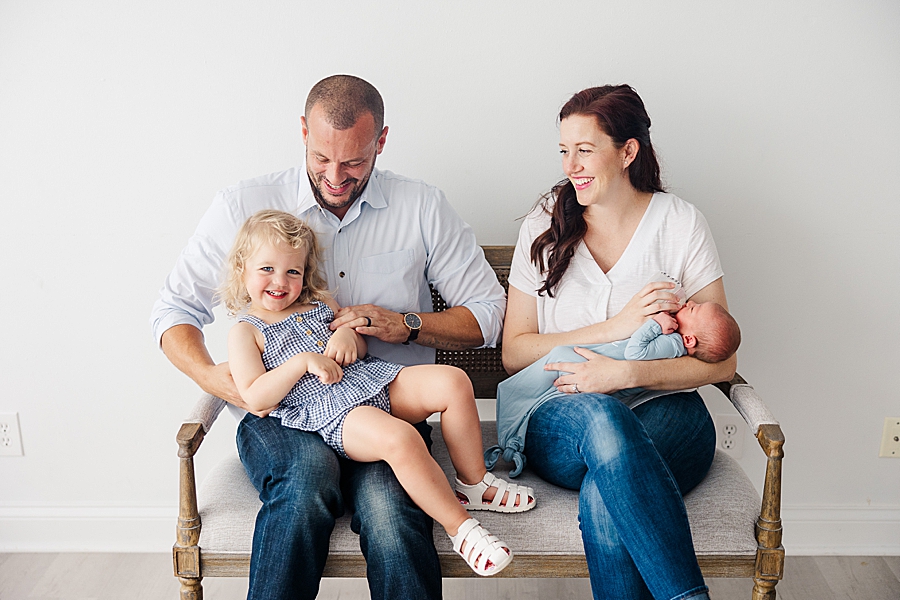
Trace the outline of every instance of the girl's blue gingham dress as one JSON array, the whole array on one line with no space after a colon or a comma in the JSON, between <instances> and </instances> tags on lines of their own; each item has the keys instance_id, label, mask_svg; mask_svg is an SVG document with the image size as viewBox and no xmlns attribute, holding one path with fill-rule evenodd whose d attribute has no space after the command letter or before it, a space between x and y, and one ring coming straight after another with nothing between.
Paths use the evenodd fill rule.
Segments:
<instances>
[{"instance_id":1,"label":"girl's blue gingham dress","mask_svg":"<svg viewBox=\"0 0 900 600\"><path fill-rule=\"evenodd\" d=\"M269 416L279 418L284 426L319 433L328 445L347 458L342 442L342 430L344 419L350 410L361 405L374 406L390 413L390 406L387 386L403 367L370 355L366 356L343 368L343 378L335 384L323 384L316 375L307 373L298 381L279 405ZM278 323L268 324L251 315L242 315L238 320L249 323L261 331L265 340L262 362L268 372L300 352L315 352L322 354L332 334L328 326L334 318L334 313L327 305L317 302L315 308L306 312L293 314Z\"/></svg>"}]
</instances>

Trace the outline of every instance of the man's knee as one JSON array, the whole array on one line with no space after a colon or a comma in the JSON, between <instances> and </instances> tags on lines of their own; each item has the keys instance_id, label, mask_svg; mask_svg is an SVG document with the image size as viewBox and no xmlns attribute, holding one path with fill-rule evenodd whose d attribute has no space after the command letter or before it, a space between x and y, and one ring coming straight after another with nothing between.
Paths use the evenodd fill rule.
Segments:
<instances>
[{"instance_id":1,"label":"man's knee","mask_svg":"<svg viewBox=\"0 0 900 600\"><path fill-rule=\"evenodd\" d=\"M238 449L243 464L254 486L262 493L267 489L282 495L297 497L317 497L330 498L340 495L339 487L340 467L337 455L329 448L318 434L285 428L276 419L266 418L257 421L241 422L238 433Z\"/></svg>"}]
</instances>

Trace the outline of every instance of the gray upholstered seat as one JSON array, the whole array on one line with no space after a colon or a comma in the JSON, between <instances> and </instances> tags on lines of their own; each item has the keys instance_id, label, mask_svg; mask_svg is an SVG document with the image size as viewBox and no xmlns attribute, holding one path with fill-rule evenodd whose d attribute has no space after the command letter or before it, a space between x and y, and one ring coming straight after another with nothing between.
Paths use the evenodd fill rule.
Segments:
<instances>
[{"instance_id":1,"label":"gray upholstered seat","mask_svg":"<svg viewBox=\"0 0 900 600\"><path fill-rule=\"evenodd\" d=\"M745 555L752 561L757 549L754 526L759 513L760 498L743 470L730 456L720 451L716 455L710 475L685 498L698 555ZM582 556L583 550L577 518L577 492L560 488L543 481L527 469L515 482L534 487L537 505L531 512L510 515L481 511L473 514L492 532L505 541L517 556L510 567L512 576L527 565L519 563L542 560L547 551L560 555ZM237 456L221 461L201 484L199 492L202 529L200 544L204 554L233 553L249 553L256 514L260 506L256 491L250 483ZM349 529L349 516L345 515L337 523L331 542L331 553L360 555L358 537ZM452 480L453 470L437 424L434 434L434 455ZM463 561L453 554L449 540L437 523L434 536L439 553L463 566ZM491 421L483 423L484 447L496 443L496 423ZM496 474L505 477L508 465L499 463Z\"/></svg>"}]
</instances>

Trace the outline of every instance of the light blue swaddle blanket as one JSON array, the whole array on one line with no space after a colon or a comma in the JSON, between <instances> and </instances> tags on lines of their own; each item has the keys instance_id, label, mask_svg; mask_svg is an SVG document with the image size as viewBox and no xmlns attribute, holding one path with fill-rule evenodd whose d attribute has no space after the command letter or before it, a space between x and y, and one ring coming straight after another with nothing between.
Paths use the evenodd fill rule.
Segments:
<instances>
[{"instance_id":1,"label":"light blue swaddle blanket","mask_svg":"<svg viewBox=\"0 0 900 600\"><path fill-rule=\"evenodd\" d=\"M552 383L564 372L543 370L546 364L564 362L585 362L584 358L574 351L575 346L559 346L537 361L498 385L496 411L498 444L489 448L484 452L485 464L488 470L492 470L501 456L506 461L514 464L514 469L509 473L510 477L518 477L525 465L525 437L530 416L543 404L552 398L570 395L558 391ZM610 343L577 346L617 360L650 360L679 357L686 354L681 335L677 333L663 335L661 326L654 319L649 319L628 339ZM640 387L616 392L609 395L629 404L647 391Z\"/></svg>"}]
</instances>

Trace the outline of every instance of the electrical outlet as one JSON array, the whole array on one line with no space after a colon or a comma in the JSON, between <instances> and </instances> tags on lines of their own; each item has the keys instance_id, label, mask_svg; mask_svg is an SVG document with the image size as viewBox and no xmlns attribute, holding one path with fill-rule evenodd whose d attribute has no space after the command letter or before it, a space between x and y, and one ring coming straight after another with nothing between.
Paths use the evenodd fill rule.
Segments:
<instances>
[{"instance_id":1,"label":"electrical outlet","mask_svg":"<svg viewBox=\"0 0 900 600\"><path fill-rule=\"evenodd\" d=\"M21 436L18 417L18 413L2 413L0 416L0 456L23 456Z\"/></svg>"},{"instance_id":2,"label":"electrical outlet","mask_svg":"<svg viewBox=\"0 0 900 600\"><path fill-rule=\"evenodd\" d=\"M884 425L882 441L879 457L891 457L900 458L900 417L886 417Z\"/></svg>"},{"instance_id":3,"label":"electrical outlet","mask_svg":"<svg viewBox=\"0 0 900 600\"><path fill-rule=\"evenodd\" d=\"M744 433L746 426L745 422L740 415L720 415L715 415L714 422L716 431L717 443L717 447L725 451L734 458L741 458L743 453L744 439Z\"/></svg>"}]
</instances>

